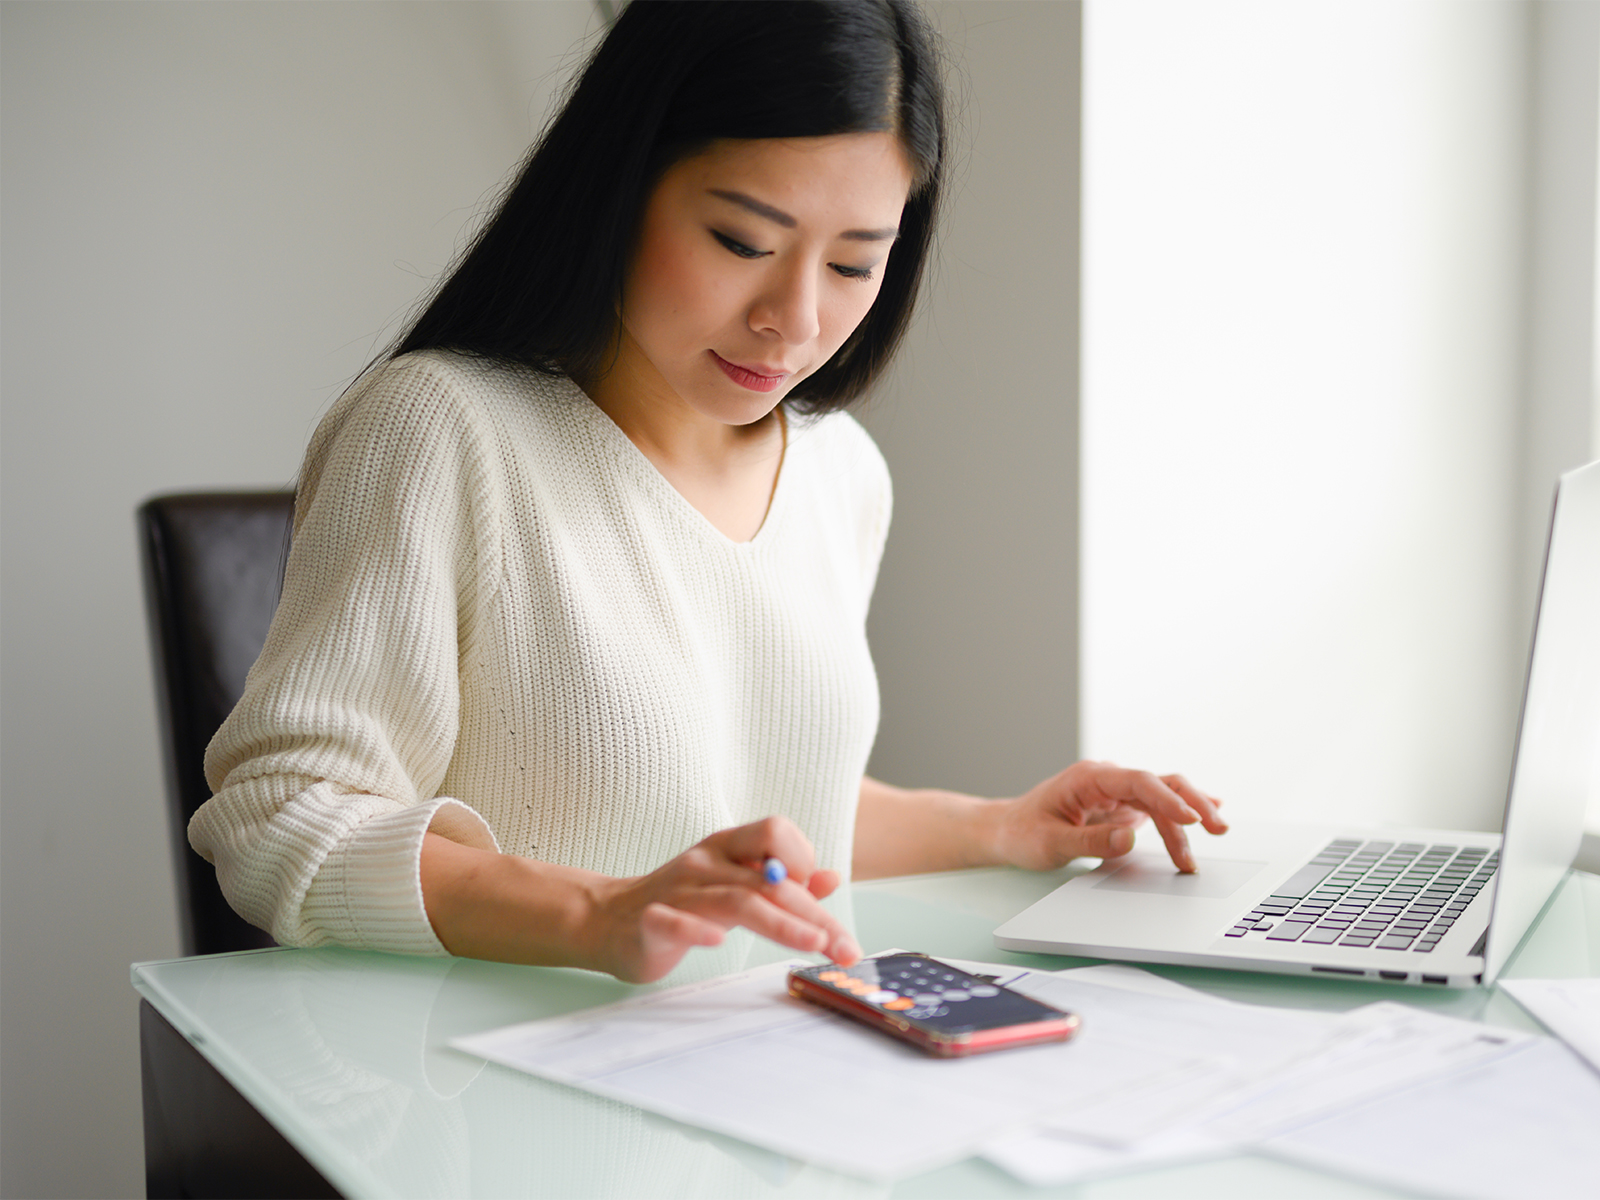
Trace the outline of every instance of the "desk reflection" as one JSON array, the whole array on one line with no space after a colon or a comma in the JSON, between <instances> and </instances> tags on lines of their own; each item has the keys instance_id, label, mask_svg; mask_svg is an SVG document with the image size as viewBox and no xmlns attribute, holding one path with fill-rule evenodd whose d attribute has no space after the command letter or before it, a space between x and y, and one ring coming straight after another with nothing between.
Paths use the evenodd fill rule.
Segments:
<instances>
[{"instance_id":1,"label":"desk reflection","mask_svg":"<svg viewBox=\"0 0 1600 1200\"><path fill-rule=\"evenodd\" d=\"M889 1188L855 1180L612 1101L483 1062L448 1046L453 1037L620 1000L642 989L591 972L510 966L463 959L415 959L330 948L313 952L261 952L184 964L207 975L190 993L215 1038L254 1074L284 1113L267 1112L281 1124L318 1131L395 1193L411 1196L524 1195L638 1196L667 1194L765 1196L799 1187L805 1195L861 1199L888 1195ZM692 956L658 988L722 975L783 956L737 931L722 948Z\"/></svg>"}]
</instances>

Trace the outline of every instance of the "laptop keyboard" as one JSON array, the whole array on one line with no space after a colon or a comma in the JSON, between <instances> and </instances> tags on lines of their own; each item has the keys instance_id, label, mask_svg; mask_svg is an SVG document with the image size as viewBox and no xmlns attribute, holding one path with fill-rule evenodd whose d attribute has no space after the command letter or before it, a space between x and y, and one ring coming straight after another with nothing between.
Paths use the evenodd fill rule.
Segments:
<instances>
[{"instance_id":1,"label":"laptop keyboard","mask_svg":"<svg viewBox=\"0 0 1600 1200\"><path fill-rule=\"evenodd\" d=\"M1225 933L1232 939L1263 933L1267 941L1324 944L1426 953L1431 951L1479 891L1489 884L1498 865L1499 853L1481 848L1405 842L1336 839Z\"/></svg>"}]
</instances>

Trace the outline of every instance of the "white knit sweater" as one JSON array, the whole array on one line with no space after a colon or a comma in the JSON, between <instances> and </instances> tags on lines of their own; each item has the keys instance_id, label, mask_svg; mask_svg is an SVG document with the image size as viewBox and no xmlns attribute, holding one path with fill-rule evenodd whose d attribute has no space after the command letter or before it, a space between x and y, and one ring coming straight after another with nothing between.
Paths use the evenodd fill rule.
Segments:
<instances>
[{"instance_id":1,"label":"white knit sweater","mask_svg":"<svg viewBox=\"0 0 1600 1200\"><path fill-rule=\"evenodd\" d=\"M528 377L457 356L424 352L385 365L340 400L315 434L302 472L283 598L241 701L208 749L206 771L215 795L190 822L190 843L215 866L231 904L286 945L340 944L418 953L443 953L423 908L419 876L421 838L427 829L464 843L622 876L649 871L715 831L779 812L793 819L817 847L819 864L848 873L857 796L878 720L878 690L865 638L865 618L891 511L888 472L869 436L847 415L791 421L788 447L766 523L751 543L732 543L674 489L612 421L569 381Z\"/></svg>"}]
</instances>

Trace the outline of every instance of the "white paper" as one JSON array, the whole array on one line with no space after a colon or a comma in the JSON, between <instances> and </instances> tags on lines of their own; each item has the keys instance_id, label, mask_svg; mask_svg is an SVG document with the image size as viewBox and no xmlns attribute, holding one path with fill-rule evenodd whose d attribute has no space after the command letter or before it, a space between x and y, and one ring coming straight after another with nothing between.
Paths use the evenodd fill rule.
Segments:
<instances>
[{"instance_id":1,"label":"white paper","mask_svg":"<svg viewBox=\"0 0 1600 1200\"><path fill-rule=\"evenodd\" d=\"M1047 973L1054 978L1066 978L1083 982L1090 982L1123 989L1211 1004L1227 1005L1233 1002L1187 986L1145 970L1120 964L1105 963Z\"/></svg>"},{"instance_id":2,"label":"white paper","mask_svg":"<svg viewBox=\"0 0 1600 1200\"><path fill-rule=\"evenodd\" d=\"M1499 988L1508 994L1596 1070L1600 1072L1600 978L1546 980L1501 978Z\"/></svg>"},{"instance_id":3,"label":"white paper","mask_svg":"<svg viewBox=\"0 0 1600 1200\"><path fill-rule=\"evenodd\" d=\"M623 1003L455 1040L452 1045L509 1066L615 1098L796 1157L869 1178L891 1179L968 1157L985 1141L1074 1100L1094 1101L1182 1068L1190 1059L1151 1038L1118 1039L1111 1007L1129 993L1079 984L1086 1029L1102 1029L1069 1042L951 1060L937 1059L850 1021L786 996L784 963L724 979L642 996ZM1015 969L995 967L983 972L1015 975Z\"/></svg>"},{"instance_id":4,"label":"white paper","mask_svg":"<svg viewBox=\"0 0 1600 1200\"><path fill-rule=\"evenodd\" d=\"M1092 1144L1043 1128L1005 1135L984 1145L981 1156L1022 1182L1035 1187L1047 1187L1080 1180L1175 1165L1231 1155L1235 1148L1197 1133L1181 1132L1151 1139L1126 1148Z\"/></svg>"},{"instance_id":5,"label":"white paper","mask_svg":"<svg viewBox=\"0 0 1600 1200\"><path fill-rule=\"evenodd\" d=\"M1030 975L1011 984L1017 990L1057 1006L1085 1013L1078 1041L1103 1041L1116 1048L1157 1047L1171 1056L1175 1069L1163 1076L1130 1081L1116 1093L1098 1096L1087 1102L1068 1101L1040 1122L1053 1134L1067 1134L1109 1146L1128 1146L1168 1131L1197 1124L1203 1117L1247 1100L1264 1081L1327 1052L1353 1036L1333 1018L1321 1013L1223 1002L1203 1002L1165 989L1146 991L1086 982L1076 973Z\"/></svg>"},{"instance_id":6,"label":"white paper","mask_svg":"<svg viewBox=\"0 0 1600 1200\"><path fill-rule=\"evenodd\" d=\"M1299 1064L1255 1090L1247 1103L1204 1121L1202 1128L1213 1136L1243 1144L1295 1128L1374 1097L1386 1096L1426 1081L1493 1060L1522 1048L1532 1040L1528 1035L1419 1011L1385 1001L1344 1014L1338 1022L1350 1036L1325 1054Z\"/></svg>"},{"instance_id":7,"label":"white paper","mask_svg":"<svg viewBox=\"0 0 1600 1200\"><path fill-rule=\"evenodd\" d=\"M1352 1106L1511 1054L1538 1040L1523 1034L1437 1016L1385 1001L1335 1017L1320 1018L1329 1035L1298 1056L1282 1053L1292 1042L1278 1040L1278 1056L1253 1063L1225 1058L1211 1071L1173 1077L1147 1095L1112 1099L1088 1113L1059 1114L985 1146L983 1155L1029 1184L1045 1186L1137 1167L1246 1149L1265 1137L1291 1130ZM1264 1033L1284 1017L1286 1011L1245 1005L1228 1005ZM1232 1033L1232 1024L1218 1022L1219 1044ZM1141 1137L1126 1136L1142 1127Z\"/></svg>"},{"instance_id":8,"label":"white paper","mask_svg":"<svg viewBox=\"0 0 1600 1200\"><path fill-rule=\"evenodd\" d=\"M1262 1144L1265 1152L1305 1164L1423 1193L1475 1200L1590 1200L1600 1193L1600 1079L1551 1039L1529 1038L1519 1050L1480 1067L1409 1089L1400 1095L1364 1104Z\"/></svg>"},{"instance_id":9,"label":"white paper","mask_svg":"<svg viewBox=\"0 0 1600 1200\"><path fill-rule=\"evenodd\" d=\"M976 963L960 965L1081 1015L1084 1026L1072 1042L954 1060L940 1060L785 994L786 963L634 998L623 1003L455 1040L453 1045L505 1065L608 1096L802 1159L875 1180L899 1178L980 1152L1028 1183L1043 1184L1226 1153L1302 1125L1307 1138L1274 1137L1273 1152L1323 1162L1340 1144L1319 1135L1351 1111L1385 1106L1390 1093L1421 1094L1434 1076L1491 1070L1490 1058L1517 1054L1540 1039L1384 1003L1337 1016L1215 1000L1136 969L1116 966L1047 974ZM1373 1158L1343 1162L1342 1169L1389 1179L1383 1146Z\"/></svg>"}]
</instances>

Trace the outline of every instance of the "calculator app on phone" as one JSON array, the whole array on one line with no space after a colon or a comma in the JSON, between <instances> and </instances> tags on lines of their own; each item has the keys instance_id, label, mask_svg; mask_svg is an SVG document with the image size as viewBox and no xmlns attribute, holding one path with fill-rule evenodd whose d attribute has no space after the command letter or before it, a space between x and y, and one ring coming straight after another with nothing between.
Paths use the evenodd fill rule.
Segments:
<instances>
[{"instance_id":1,"label":"calculator app on phone","mask_svg":"<svg viewBox=\"0 0 1600 1200\"><path fill-rule=\"evenodd\" d=\"M952 1057L1070 1038L1080 1025L1078 1017L1031 999L987 979L921 954L889 954L866 959L848 968L830 964L791 970L788 989L792 995L839 1011L935 1055Z\"/></svg>"}]
</instances>

